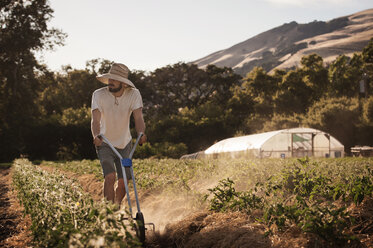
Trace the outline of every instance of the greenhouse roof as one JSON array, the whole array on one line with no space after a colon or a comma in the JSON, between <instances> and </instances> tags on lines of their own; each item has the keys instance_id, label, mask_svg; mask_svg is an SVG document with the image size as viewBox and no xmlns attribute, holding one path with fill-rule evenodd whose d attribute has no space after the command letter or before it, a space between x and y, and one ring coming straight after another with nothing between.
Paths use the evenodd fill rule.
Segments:
<instances>
[{"instance_id":1,"label":"greenhouse roof","mask_svg":"<svg viewBox=\"0 0 373 248\"><path fill-rule=\"evenodd\" d=\"M319 130L310 128L306 128L300 127L302 128L298 128L286 129L268 132L238 137L235 137L222 140L216 143L207 149L205 150L205 154L209 154L225 152L234 152L238 151L256 149L260 149L265 142L274 136L280 133L314 133L312 134L321 133L325 133ZM338 146L344 147L339 141L332 137L331 140L331 145L340 147Z\"/></svg>"}]
</instances>

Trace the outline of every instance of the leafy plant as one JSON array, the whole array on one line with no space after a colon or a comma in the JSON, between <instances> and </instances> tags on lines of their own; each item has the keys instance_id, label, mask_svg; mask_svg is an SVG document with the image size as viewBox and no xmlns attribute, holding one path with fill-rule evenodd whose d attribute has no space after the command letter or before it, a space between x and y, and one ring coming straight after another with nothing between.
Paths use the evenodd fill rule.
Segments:
<instances>
[{"instance_id":1,"label":"leafy plant","mask_svg":"<svg viewBox=\"0 0 373 248\"><path fill-rule=\"evenodd\" d=\"M224 212L230 210L244 211L248 213L253 209L258 209L262 207L263 199L257 196L250 191L246 192L236 192L234 187L234 183L231 179L227 178L220 181L218 185L211 189L207 190L214 196L209 200L210 204L210 210L220 212ZM209 195L205 195L205 199L207 199Z\"/></svg>"},{"instance_id":2,"label":"leafy plant","mask_svg":"<svg viewBox=\"0 0 373 248\"><path fill-rule=\"evenodd\" d=\"M365 168L355 161L350 159L338 160L312 160L308 158L303 158L284 166L282 170L277 174L269 176L264 182L259 182L253 187L241 192L235 189L235 182L229 178L220 181L217 186L209 190L210 194L205 197L209 200L210 210L219 212L232 211L240 211L249 213L254 209L261 209L261 217L257 219L268 226L267 234L273 233L275 230L284 231L294 224L300 227L302 231L316 234L333 246L345 244L349 240L356 240L355 236L347 231L353 224L355 220L347 209L350 203L359 204L367 197L372 195L373 186L372 181L373 177L371 160L365 161L369 163Z\"/></svg>"},{"instance_id":3,"label":"leafy plant","mask_svg":"<svg viewBox=\"0 0 373 248\"><path fill-rule=\"evenodd\" d=\"M138 247L140 244L137 239L133 236L129 230L133 226L133 222L126 212L119 210L117 206L104 201L96 203L85 193L75 181L65 177L63 174L51 174L36 167L26 160L19 159L14 162L14 169L13 182L18 193L18 197L25 209L25 213L30 215L32 222L31 229L34 239L35 245L41 247L65 247L69 246L80 247L106 246L115 247Z\"/></svg>"},{"instance_id":4,"label":"leafy plant","mask_svg":"<svg viewBox=\"0 0 373 248\"><path fill-rule=\"evenodd\" d=\"M233 202L237 196L237 194L233 186L234 182L228 178L227 179L220 181L218 185L211 189L207 189L212 193L213 197L210 201L210 210L214 210L219 212L223 212L233 207Z\"/></svg>"}]
</instances>

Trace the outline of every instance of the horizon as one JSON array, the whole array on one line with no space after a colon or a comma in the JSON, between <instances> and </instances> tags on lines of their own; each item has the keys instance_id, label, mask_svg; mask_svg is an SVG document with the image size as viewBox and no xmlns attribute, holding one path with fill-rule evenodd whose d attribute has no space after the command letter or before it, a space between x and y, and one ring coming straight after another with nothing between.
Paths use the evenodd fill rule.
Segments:
<instances>
[{"instance_id":1,"label":"horizon","mask_svg":"<svg viewBox=\"0 0 373 248\"><path fill-rule=\"evenodd\" d=\"M205 0L202 4L194 0L187 2L177 2L169 0L162 0L156 3L142 0L137 2L108 0L104 6L100 0L82 0L77 2L70 0L62 1L53 0L49 2L55 14L48 26L60 29L68 35L65 41L65 46L56 47L53 51L43 51L38 54L38 59L47 65L52 71L60 71L63 66L70 65L75 69L84 69L87 61L98 58L106 59L126 64L132 70L152 71L159 68L181 62L188 63L202 58L211 54L228 48L251 38L261 33L293 21L301 24L315 21L329 21L333 19L354 14L372 8L372 4L366 0L344 0L340 1L332 0L323 1L317 0L310 2L302 0L267 0L263 1L253 0L248 1L238 0L233 2ZM120 29L121 25L126 28Z\"/></svg>"}]
</instances>

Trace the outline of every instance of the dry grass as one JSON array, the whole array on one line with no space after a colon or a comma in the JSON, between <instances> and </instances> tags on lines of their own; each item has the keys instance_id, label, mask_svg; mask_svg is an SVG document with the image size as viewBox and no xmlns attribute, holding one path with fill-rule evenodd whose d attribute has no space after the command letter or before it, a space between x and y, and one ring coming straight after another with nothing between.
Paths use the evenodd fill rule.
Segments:
<instances>
[{"instance_id":1,"label":"dry grass","mask_svg":"<svg viewBox=\"0 0 373 248\"><path fill-rule=\"evenodd\" d=\"M214 213L205 211L196 213L175 224L168 225L163 233L156 233L150 236L148 240L148 247L217 247L271 247L271 239L264 237L265 227L260 224L253 223L249 216L238 212L234 213Z\"/></svg>"}]
</instances>

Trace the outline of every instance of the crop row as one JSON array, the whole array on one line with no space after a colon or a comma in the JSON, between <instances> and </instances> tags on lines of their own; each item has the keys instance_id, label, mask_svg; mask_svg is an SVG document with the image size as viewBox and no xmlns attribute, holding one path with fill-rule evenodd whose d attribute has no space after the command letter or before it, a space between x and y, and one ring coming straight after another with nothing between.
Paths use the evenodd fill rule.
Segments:
<instances>
[{"instance_id":1,"label":"crop row","mask_svg":"<svg viewBox=\"0 0 373 248\"><path fill-rule=\"evenodd\" d=\"M192 184L198 181L207 179L217 181L222 178L228 176L245 181L245 185L249 181L254 183L267 177L268 175L279 172L285 162L284 160L254 160L250 161L240 160L223 161L219 160L189 160L167 159L133 159L133 167L137 185L143 189L170 189L174 188L180 191L180 189L189 190ZM103 180L101 168L98 160L83 160L81 161L55 162L49 161L42 161L39 165L54 167L62 170L71 171L78 174L94 174L98 179Z\"/></svg>"},{"instance_id":2,"label":"crop row","mask_svg":"<svg viewBox=\"0 0 373 248\"><path fill-rule=\"evenodd\" d=\"M206 186L219 182L217 186L209 190L210 194L206 195L205 199L212 211L241 211L249 214L254 210L260 210L262 215L259 221L267 225L269 235L275 230L284 231L290 226L296 225L305 232L314 233L333 245L350 241L355 239L354 233L348 232L355 221L349 210L351 204L357 205L372 194L372 183L373 159L369 158L311 159L264 159L242 160L186 160L164 159L134 159L134 169L137 183L140 189L174 189L179 194L187 192L196 196L193 200L201 201L201 192L207 189ZM80 174L93 173L99 178L103 178L98 160L91 161L84 160L61 163L42 161L42 165L53 166L63 170L73 171Z\"/></svg>"},{"instance_id":3,"label":"crop row","mask_svg":"<svg viewBox=\"0 0 373 248\"><path fill-rule=\"evenodd\" d=\"M51 174L37 167L27 160L19 159L14 161L13 165L14 169L13 180L14 185L21 203L24 207L25 213L30 215L32 222L31 229L33 236L33 242L36 247L99 247L103 246L114 247L138 247L139 243L136 237L132 235L133 222L125 211L103 200L100 202L95 202L85 193L82 190L78 183L73 180L66 177L62 174L56 173Z\"/></svg>"},{"instance_id":4,"label":"crop row","mask_svg":"<svg viewBox=\"0 0 373 248\"><path fill-rule=\"evenodd\" d=\"M269 226L267 234L271 234L275 230L284 231L295 225L303 231L316 234L331 246L339 246L358 239L350 229L356 221L350 210L349 206L362 204L363 200L372 196L373 188L373 171L372 160L351 160L326 160L312 161L306 158L297 160L283 167L280 172L271 176L245 191L236 191L235 182L229 178L221 180L217 186L209 190L210 194L205 196L209 201L211 210L220 212L229 211L240 211L249 214L253 211L259 211L261 217L256 220Z\"/></svg>"},{"instance_id":5,"label":"crop row","mask_svg":"<svg viewBox=\"0 0 373 248\"><path fill-rule=\"evenodd\" d=\"M265 182L270 176L281 174L283 170L293 163L297 161L296 159L261 159L239 160L188 160L166 159L134 159L133 164L136 182L140 188L147 189L158 189L173 188L189 190L194 183L205 180L216 181L229 177L236 182L236 188L241 189L246 189L254 187L259 182ZM362 163L373 167L373 159L359 158L344 158L342 159L311 159L310 161L315 162L319 165L317 170L328 175L333 178L342 178L354 174L360 174ZM72 171L79 174L94 174L98 179L103 180L101 168L98 160L83 160L81 161L58 162L42 161L41 165L48 166L52 166L62 170Z\"/></svg>"}]
</instances>

